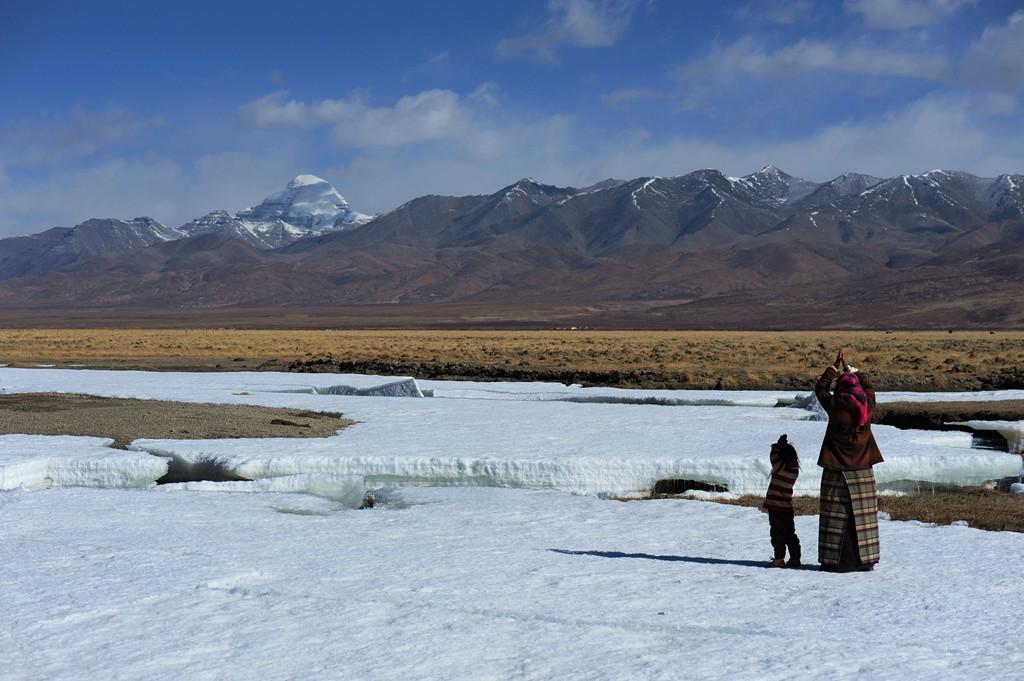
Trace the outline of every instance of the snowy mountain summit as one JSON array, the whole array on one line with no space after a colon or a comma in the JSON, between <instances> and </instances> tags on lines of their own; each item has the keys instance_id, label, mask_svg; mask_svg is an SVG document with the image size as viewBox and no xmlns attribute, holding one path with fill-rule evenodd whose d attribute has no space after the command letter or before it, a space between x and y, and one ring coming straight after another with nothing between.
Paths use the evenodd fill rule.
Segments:
<instances>
[{"instance_id":1,"label":"snowy mountain summit","mask_svg":"<svg viewBox=\"0 0 1024 681\"><path fill-rule=\"evenodd\" d=\"M765 204L782 205L795 201L808 195L820 185L793 176L770 164L763 167L757 172L738 178L728 178L733 185L742 187L751 199Z\"/></svg>"},{"instance_id":2,"label":"snowy mountain summit","mask_svg":"<svg viewBox=\"0 0 1024 681\"><path fill-rule=\"evenodd\" d=\"M353 211L346 200L325 179L312 175L299 175L289 182L285 189L266 198L261 204L239 212L237 218L258 222L280 220L296 227L315 232L329 231L341 225L361 224L368 221L371 217Z\"/></svg>"},{"instance_id":3,"label":"snowy mountain summit","mask_svg":"<svg viewBox=\"0 0 1024 681\"><path fill-rule=\"evenodd\" d=\"M181 230L191 236L213 233L240 239L261 248L277 248L291 243L303 237L351 228L368 222L372 217L353 210L341 194L327 181L314 175L302 174L292 179L284 190L270 195L259 204L232 215L222 210L214 211L183 226Z\"/></svg>"}]
</instances>

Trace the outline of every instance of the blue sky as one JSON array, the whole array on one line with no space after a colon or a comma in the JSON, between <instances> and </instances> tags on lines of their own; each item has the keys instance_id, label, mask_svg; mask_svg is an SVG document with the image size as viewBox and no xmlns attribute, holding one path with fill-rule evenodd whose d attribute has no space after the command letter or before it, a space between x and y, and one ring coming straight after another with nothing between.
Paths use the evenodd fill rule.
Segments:
<instances>
[{"instance_id":1,"label":"blue sky","mask_svg":"<svg viewBox=\"0 0 1024 681\"><path fill-rule=\"evenodd\" d=\"M295 174L314 173L329 179L360 212L382 212L420 195L488 193L525 175L556 184L585 185L607 177L675 175L710 166L738 176L770 163L807 179L824 180L849 170L889 176L941 167L989 175L1024 171L1024 2L1003 0L744 0L716 3L651 0L547 0L513 3L463 2L169 2L0 0L0 235L33 232L94 217L148 215L174 226L214 209L238 210L279 189Z\"/></svg>"}]
</instances>

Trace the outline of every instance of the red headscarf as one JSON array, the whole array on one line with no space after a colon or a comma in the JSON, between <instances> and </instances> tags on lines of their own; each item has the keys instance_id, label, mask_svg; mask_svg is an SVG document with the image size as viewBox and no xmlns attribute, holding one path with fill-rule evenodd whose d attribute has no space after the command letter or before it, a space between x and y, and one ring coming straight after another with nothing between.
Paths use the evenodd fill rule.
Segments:
<instances>
[{"instance_id":1,"label":"red headscarf","mask_svg":"<svg viewBox=\"0 0 1024 681\"><path fill-rule=\"evenodd\" d=\"M837 380L834 393L835 397L852 411L858 415L858 426L863 426L869 423L870 417L868 399L857 373L843 373Z\"/></svg>"}]
</instances>

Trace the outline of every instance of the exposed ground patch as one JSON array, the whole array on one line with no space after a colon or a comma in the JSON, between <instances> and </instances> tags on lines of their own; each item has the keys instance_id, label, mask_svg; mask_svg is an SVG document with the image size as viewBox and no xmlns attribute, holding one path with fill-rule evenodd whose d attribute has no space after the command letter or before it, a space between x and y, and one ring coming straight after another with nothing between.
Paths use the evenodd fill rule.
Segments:
<instances>
[{"instance_id":1,"label":"exposed ground patch","mask_svg":"<svg viewBox=\"0 0 1024 681\"><path fill-rule=\"evenodd\" d=\"M889 514L892 520L913 520L941 525L948 525L957 521L966 521L971 528L995 531L1024 532L1024 498L985 488L964 488L960 489L901 496L879 495L879 510ZM797 515L817 515L819 500L814 497L799 497L794 497L794 508ZM712 499L719 503L759 508L764 500L763 495L744 495L737 498ZM765 521L765 532L767 537L767 521Z\"/></svg>"},{"instance_id":2,"label":"exposed ground patch","mask_svg":"<svg viewBox=\"0 0 1024 681\"><path fill-rule=\"evenodd\" d=\"M227 405L100 397L66 393L23 393L0 396L0 434L72 435L114 438L113 447L124 448L133 440L141 438L166 439L205 439L283 437L327 437L353 423L337 414L282 408L272 408L244 405Z\"/></svg>"},{"instance_id":3,"label":"exposed ground patch","mask_svg":"<svg viewBox=\"0 0 1024 681\"><path fill-rule=\"evenodd\" d=\"M873 415L873 421L881 424L904 428L926 430L949 430L954 429L969 430L963 427L952 427L945 424L952 422L975 420L996 421L1011 421L1024 420L1024 400L1008 400L1004 401L903 402L878 404Z\"/></svg>"}]
</instances>

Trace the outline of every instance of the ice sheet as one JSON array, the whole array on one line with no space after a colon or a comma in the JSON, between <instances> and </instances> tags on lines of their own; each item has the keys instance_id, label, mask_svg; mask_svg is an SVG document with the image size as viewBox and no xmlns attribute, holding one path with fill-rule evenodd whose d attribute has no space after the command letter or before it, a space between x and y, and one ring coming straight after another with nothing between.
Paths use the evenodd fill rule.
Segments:
<instances>
[{"instance_id":1,"label":"ice sheet","mask_svg":"<svg viewBox=\"0 0 1024 681\"><path fill-rule=\"evenodd\" d=\"M167 460L144 453L109 448L113 440L93 437L21 435L0 435L0 491L22 487L33 490L57 486L117 487L142 487L153 483L167 472Z\"/></svg>"},{"instance_id":2,"label":"ice sheet","mask_svg":"<svg viewBox=\"0 0 1024 681\"><path fill-rule=\"evenodd\" d=\"M404 490L406 508L297 514L287 510L317 500L282 494L213 494L160 488L140 491L65 489L13 496L4 507L4 604L0 611L0 665L4 678L76 681L103 677L157 681L185 679L517 679L521 680L724 679L1006 679L1018 677L1024 657L1015 633L1019 624L1019 576L1024 568L1024 535L881 521L881 562L874 573L845 575L762 568L771 551L766 517L751 509L675 500L621 503L549 492L489 489ZM816 518L806 515L795 519L807 558L815 557Z\"/></svg>"},{"instance_id":3,"label":"ice sheet","mask_svg":"<svg viewBox=\"0 0 1024 681\"><path fill-rule=\"evenodd\" d=\"M195 441L136 441L136 448L193 462L212 457L226 462L233 472L248 478L303 474L364 476L371 486L392 482L553 488L587 494L628 494L646 491L659 479L680 478L727 485L731 491L761 493L766 485L768 445L787 432L806 463L796 490L812 494L818 487L819 471L814 465L825 424L806 421L811 411L767 406L793 397L793 392L753 391L635 391L590 389L547 383L524 384L420 381L423 394L448 395L431 399L310 394L313 390L342 385L365 391L396 381L394 377L320 374L238 373L170 373L0 369L0 380L8 391L69 391L112 396L302 408L343 413L358 422L335 438ZM888 463L875 469L880 485L898 486L909 480L934 483L972 484L1016 474L1020 461L999 453L971 449L969 434L904 431L878 426L875 432ZM718 401L740 406L669 406L623 403L621 398ZM578 397L615 400L575 402Z\"/></svg>"},{"instance_id":4,"label":"ice sheet","mask_svg":"<svg viewBox=\"0 0 1024 681\"><path fill-rule=\"evenodd\" d=\"M409 376L376 376L356 374L286 373L276 372L158 372L52 369L13 369L0 366L0 392L80 392L99 395L161 399L193 399L219 396L216 402L251 403L274 402L273 394L283 390L308 392L340 385L359 390L378 388L391 383L409 381ZM584 399L610 397L623 401L661 400L681 405L724 405L772 407L781 402L787 404L809 395L816 376L808 376L808 390L638 390L595 387L591 388L548 382L489 382L416 380L422 393L454 399L539 400ZM1024 390L968 392L878 392L878 402L919 401L995 401L1024 399ZM223 393L233 394L248 399L231 399Z\"/></svg>"},{"instance_id":5,"label":"ice sheet","mask_svg":"<svg viewBox=\"0 0 1024 681\"><path fill-rule=\"evenodd\" d=\"M339 395L369 397L415 397L420 398L424 397L415 379L408 378L369 387L358 387L347 385L313 386L287 390L291 392L315 394L320 395Z\"/></svg>"},{"instance_id":6,"label":"ice sheet","mask_svg":"<svg viewBox=\"0 0 1024 681\"><path fill-rule=\"evenodd\" d=\"M284 493L306 494L334 501L348 508L359 508L364 500L366 491L363 477L348 475L319 475L301 474L275 477L256 480L216 482L208 481L200 481L168 484L166 489L174 489L209 492Z\"/></svg>"},{"instance_id":7,"label":"ice sheet","mask_svg":"<svg viewBox=\"0 0 1024 681\"><path fill-rule=\"evenodd\" d=\"M1009 451L1018 454L1024 454L1024 421L1000 421L970 420L962 422L955 422L951 425L960 425L965 426L974 430L986 430L995 431L1004 437L1007 441Z\"/></svg>"},{"instance_id":8,"label":"ice sheet","mask_svg":"<svg viewBox=\"0 0 1024 681\"><path fill-rule=\"evenodd\" d=\"M133 448L192 461L214 458L235 474L249 478L305 473L361 475L371 487L391 482L552 488L584 494L612 495L648 492L657 480L676 478L723 485L736 492L762 493L767 485L769 444L785 432L804 459L804 469L795 489L802 493L817 493L821 472L814 464L826 424L793 419L794 410L729 407L680 407L669 409L651 406L546 402L507 402L500 405L474 400L404 400L351 402L351 397L333 407L359 422L333 438L302 440L288 439L183 441L169 440L136 440ZM974 484L1018 473L1020 460L1004 453L971 449L971 435L963 432L904 431L878 425L875 433L888 462L875 468L880 486L897 486L907 481L955 484Z\"/></svg>"}]
</instances>

